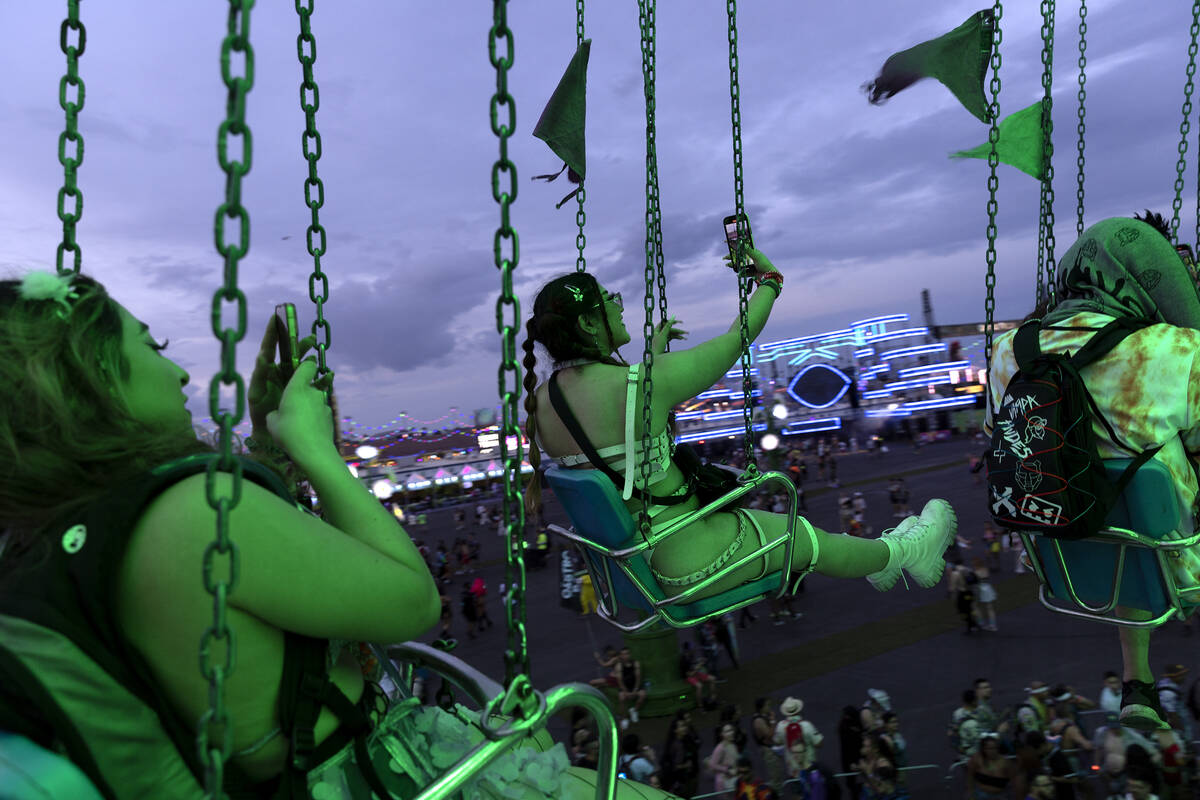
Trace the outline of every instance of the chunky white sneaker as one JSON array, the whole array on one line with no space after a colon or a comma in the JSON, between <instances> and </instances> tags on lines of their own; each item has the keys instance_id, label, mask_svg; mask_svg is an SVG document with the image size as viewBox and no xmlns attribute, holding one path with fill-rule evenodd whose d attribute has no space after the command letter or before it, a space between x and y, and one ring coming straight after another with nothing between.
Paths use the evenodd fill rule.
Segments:
<instances>
[{"instance_id":1,"label":"chunky white sneaker","mask_svg":"<svg viewBox=\"0 0 1200 800\"><path fill-rule=\"evenodd\" d=\"M886 569L867 577L877 590L884 591L890 589L903 568L922 588L929 588L937 584L945 568L944 553L956 537L956 516L951 506L945 500L933 499L926 504L920 516L906 518L892 531L884 533L880 538L888 544L890 555Z\"/></svg>"},{"instance_id":2,"label":"chunky white sneaker","mask_svg":"<svg viewBox=\"0 0 1200 800\"><path fill-rule=\"evenodd\" d=\"M879 572L866 576L868 580L874 588L881 592L890 590L901 576L902 571L896 560L889 555L889 565ZM906 530L918 521L916 517L907 517L895 528L885 530L881 535L880 540L886 540L895 536L903 536Z\"/></svg>"},{"instance_id":3,"label":"chunky white sneaker","mask_svg":"<svg viewBox=\"0 0 1200 800\"><path fill-rule=\"evenodd\" d=\"M639 716L637 710L634 708L629 708L629 717L632 723L637 723L639 720Z\"/></svg>"}]
</instances>

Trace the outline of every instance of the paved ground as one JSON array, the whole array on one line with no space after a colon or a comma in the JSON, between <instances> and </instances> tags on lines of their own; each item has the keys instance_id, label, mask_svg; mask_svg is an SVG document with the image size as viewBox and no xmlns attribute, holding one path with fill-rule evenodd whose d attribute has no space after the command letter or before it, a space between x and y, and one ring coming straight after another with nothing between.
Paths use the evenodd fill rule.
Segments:
<instances>
[{"instance_id":1,"label":"paved ground","mask_svg":"<svg viewBox=\"0 0 1200 800\"><path fill-rule=\"evenodd\" d=\"M840 580L813 574L794 605L805 617L780 626L770 624L765 603L755 608L759 620L738 633L743 664L738 671L723 663L727 683L720 687L722 701L736 702L748 717L755 696L768 695L778 701L790 695L805 700L805 715L827 737L820 758L836 770L840 765L836 726L842 705L862 705L868 686L889 692L909 743L910 764L937 764L939 768L912 773L910 780L914 798L948 796L943 777L951 760L943 730L962 693L978 677L987 677L995 688L994 705L998 708L1021 701L1028 681L1066 682L1094 700L1106 669L1120 670L1120 651L1115 629L1050 613L1037 602L1036 581L1029 575L1013 575L1011 553L995 581L999 632L966 635L943 586L905 591L902 582L887 593L877 593L864 579ZM894 447L886 456L850 455L838 459L842 485L867 495L867 523L878 533L894 524L885 488L890 474L905 474L915 510L934 497L945 498L956 508L961 534L977 542L985 521L984 490L967 471L967 455L978 447L960 440L927 445L915 453L911 447ZM567 681L586 680L599 675L590 654L599 644L620 644L619 632L597 619L584 620L559 604L557 561L548 568L528 573L528 634L534 684L544 688ZM471 642L463 636L456 655L502 680L504 631L498 625ZM1150 656L1155 670L1175 661L1191 667L1196 640L1177 622L1158 631ZM820 527L838 530L837 491L818 486L811 462L807 516ZM493 594L504 577L502 540L491 530L481 530L483 574ZM430 542L456 537L450 510L429 513L429 524L412 532ZM665 734L665 720L644 719L633 729L659 747ZM716 714L696 712L697 726L708 748ZM548 521L565 523L565 517L551 499L547 507ZM966 556L983 555L983 546L976 543ZM491 617L502 620L498 601L493 603ZM962 796L960 770L952 796ZM455 617L455 631L462 631L462 619ZM711 787L711 779L701 778L701 787Z\"/></svg>"}]
</instances>

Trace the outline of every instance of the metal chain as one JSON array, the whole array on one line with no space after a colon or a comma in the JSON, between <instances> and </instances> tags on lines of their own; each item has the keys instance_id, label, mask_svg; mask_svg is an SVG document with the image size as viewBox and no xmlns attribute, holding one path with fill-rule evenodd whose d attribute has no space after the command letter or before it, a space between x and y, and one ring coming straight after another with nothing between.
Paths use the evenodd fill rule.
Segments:
<instances>
[{"instance_id":1,"label":"metal chain","mask_svg":"<svg viewBox=\"0 0 1200 800\"><path fill-rule=\"evenodd\" d=\"M1181 137L1178 147L1177 174L1171 226L1172 241L1178 243L1178 231L1184 184L1183 174L1186 168L1187 137L1190 130L1190 116L1192 108L1191 98L1194 86L1194 79L1196 68L1196 58L1200 33L1200 0L1194 0L1192 7L1192 23L1190 29L1190 41L1188 51L1189 60L1186 71L1185 98L1182 108L1182 120L1179 128Z\"/></svg>"},{"instance_id":2,"label":"metal chain","mask_svg":"<svg viewBox=\"0 0 1200 800\"><path fill-rule=\"evenodd\" d=\"M60 47L67 59L67 72L59 82L59 103L65 114L65 128L59 139L58 158L64 169L64 186L58 191L57 214L63 225L63 238L57 249L56 262L58 274L79 273L81 268L81 249L75 239L76 225L82 214L83 196L76 183L77 169L82 164L84 153L84 140L77 128L78 114L85 102L85 85L78 71L78 57L84 53L86 45L86 30L79 18L79 0L68 0L68 14L60 28ZM69 251L73 254L73 264L71 269L64 267L64 254ZM70 31L76 31L78 38L78 44L69 43ZM75 87L76 95L74 101L68 98L69 87ZM70 212L66 209L67 198L71 198L75 207ZM75 149L72 155L67 154L68 142Z\"/></svg>"},{"instance_id":3,"label":"metal chain","mask_svg":"<svg viewBox=\"0 0 1200 800\"><path fill-rule=\"evenodd\" d=\"M519 302L513 291L513 272L519 260L519 237L510 223L510 206L516 200L518 183L515 164L509 159L508 142L516 127L515 99L508 93L507 72L512 67L515 53L513 35L507 23L507 0L493 0L493 24L489 33L489 59L496 72L496 90L490 101L491 130L499 139L499 158L492 166L492 194L500 209L500 225L494 235L494 262L501 275L501 293L496 306L496 326L501 338L502 362L497 376L502 412L500 446L504 480L503 510L506 534L506 582L511 588L510 600L505 604L507 643L505 654L505 685L511 687L520 675L529 675L530 669L526 630L526 577L524 559L525 522L521 488L522 441L518 421L518 405L521 389L520 366L516 356L516 334L521 318ZM510 436L516 439L516 451L510 451L506 442ZM507 120L501 124L500 106L507 108ZM507 187L501 191L501 172L508 176ZM503 243L510 242L511 255L503 255ZM497 44L503 42L506 52L498 57ZM512 311L507 321L504 313L506 307Z\"/></svg>"},{"instance_id":4,"label":"metal chain","mask_svg":"<svg viewBox=\"0 0 1200 800\"><path fill-rule=\"evenodd\" d=\"M576 265L577 272L586 272L585 246L586 244L585 227L586 220L585 207L586 193L584 184L581 180L576 197L577 201L576 221L578 230L576 241L578 253ZM585 31L584 0L576 0L576 22L577 48L582 46L585 38Z\"/></svg>"},{"instance_id":5,"label":"metal chain","mask_svg":"<svg viewBox=\"0 0 1200 800\"><path fill-rule=\"evenodd\" d=\"M1053 124L1052 107L1053 53L1056 0L1043 0L1042 6L1043 16L1043 47L1042 54L1043 72L1042 81L1044 92L1042 111L1044 173L1043 182L1044 207L1043 212L1045 239L1046 297L1053 306L1055 295L1055 224L1054 205L1055 197L1053 185Z\"/></svg>"},{"instance_id":6,"label":"metal chain","mask_svg":"<svg viewBox=\"0 0 1200 800\"><path fill-rule=\"evenodd\" d=\"M992 53L991 62L992 75L989 86L990 94L989 115L990 119L988 163L990 171L987 184L989 195L987 206L988 223L986 233L988 244L985 258L987 267L985 282L986 289L985 310L985 361L989 376L994 332L996 243L997 233L996 218L998 210L997 198L998 180L997 170L999 163L997 148L999 137L998 124L1000 113L999 95L1001 90L1000 70L1002 61L1000 51L1002 36L1001 20L1003 11L1001 0L996 0L993 7ZM991 409L991 393L987 392L988 406Z\"/></svg>"},{"instance_id":7,"label":"metal chain","mask_svg":"<svg viewBox=\"0 0 1200 800\"><path fill-rule=\"evenodd\" d=\"M654 353L652 349L654 322L657 250L662 238L657 223L659 216L657 166L655 134L655 81L656 77L655 28L656 0L638 0L646 122L646 233L645 246L646 262L644 272L645 289L643 301L645 316L643 331L645 342L643 355L644 373L641 446L643 452L649 452L651 444ZM650 537L650 521L644 499L639 514L639 529L644 541ZM651 465L648 459L639 465L642 485L648 487Z\"/></svg>"},{"instance_id":8,"label":"metal chain","mask_svg":"<svg viewBox=\"0 0 1200 800\"><path fill-rule=\"evenodd\" d=\"M740 94L738 71L736 0L727 0L732 140L733 146L734 188L738 251L735 255L736 264L745 263L745 243L750 235L744 218L744 196L741 137ZM751 375L750 337L748 327L748 306L751 281L749 277L742 279L740 271L735 273L738 277L739 321L741 344L740 362L742 371L744 442L746 466L744 472L750 478L757 477L757 472L752 430L754 409L753 386Z\"/></svg>"},{"instance_id":9,"label":"metal chain","mask_svg":"<svg viewBox=\"0 0 1200 800\"><path fill-rule=\"evenodd\" d=\"M316 59L316 42L311 30L311 18L314 0L296 0L295 6L300 19L300 33L297 40L298 57L303 69L303 79L300 89L300 101L306 122L305 131L302 137L302 152L308 164L308 176L304 183L304 201L311 211L311 222L306 231L307 249L313 260L313 271L309 277L309 295L316 309L316 318L310 331L318 337L316 345L318 360L318 378L327 374L326 352L331 343L331 328L323 313L323 306L329 299L328 277L321 271L321 257L326 253L326 233L319 219L319 211L324 202L324 187L316 169L322 150L320 134L316 125L316 114L319 107L319 88L313 76L313 65ZM314 236L319 236L319 243L314 245ZM318 281L321 286L321 294L317 294ZM324 331L323 340L317 331ZM334 419L335 427L341 421Z\"/></svg>"},{"instance_id":10,"label":"metal chain","mask_svg":"<svg viewBox=\"0 0 1200 800\"><path fill-rule=\"evenodd\" d=\"M1077 236L1082 237L1084 230L1085 143L1086 59L1086 38L1087 30L1086 19L1087 13L1086 0L1080 0L1079 45L1078 107L1077 144Z\"/></svg>"},{"instance_id":11,"label":"metal chain","mask_svg":"<svg viewBox=\"0 0 1200 800\"><path fill-rule=\"evenodd\" d=\"M233 753L233 720L224 703L224 687L237 662L237 641L235 633L227 624L227 596L235 590L239 577L239 546L229 538L230 515L241 499L242 463L232 455L233 428L242 420L245 404L245 385L235 366L236 346L244 337L247 325L246 297L238 286L238 261L246 255L250 242L249 215L241 203L241 180L251 169L252 135L245 121L246 97L254 82L254 52L249 42L250 12L255 0L229 0L228 26L221 48L221 75L227 90L226 117L218 130L218 162L226 177L225 201L218 207L215 218L215 245L224 259L224 285L214 293L211 314L214 335L221 341L221 371L210 384L210 415L219 427L219 453L208 459L206 475L206 500L217 516L215 541L206 548L203 558L203 580L206 591L213 596L213 623L202 635L199 651L202 676L209 682L209 707L197 724L197 748L205 770L206 798L225 797L222 790L224 766ZM222 302L237 302L237 328L222 327ZM217 497L215 476L218 471L232 473L231 495ZM234 413L220 410L220 386L235 386ZM227 640L225 663L213 665L210 655L213 640ZM216 553L229 556L228 580L214 577ZM218 748L209 746L210 724L224 727ZM230 137L241 137L240 161L229 159ZM225 232L227 220L237 223L237 239L227 243Z\"/></svg>"}]
</instances>

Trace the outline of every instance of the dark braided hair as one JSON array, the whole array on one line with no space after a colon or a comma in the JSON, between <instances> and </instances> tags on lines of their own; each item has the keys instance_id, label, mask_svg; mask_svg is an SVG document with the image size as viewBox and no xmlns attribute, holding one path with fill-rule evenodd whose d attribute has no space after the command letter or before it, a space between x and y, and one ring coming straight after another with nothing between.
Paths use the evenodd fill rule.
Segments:
<instances>
[{"instance_id":1,"label":"dark braided hair","mask_svg":"<svg viewBox=\"0 0 1200 800\"><path fill-rule=\"evenodd\" d=\"M604 308L605 301L594 275L576 272L555 278L542 287L535 298L532 314L526 325L527 337L523 344L525 355L523 359L526 419L526 435L529 441L529 459L536 475L540 475L540 450L536 442L537 384L535 342L544 346L553 362L559 363L577 358L592 358L599 362L619 366L627 365L623 358L617 359L606 353L598 342L585 340L577 324L581 317L598 310L609 342L614 339ZM530 480L525 497L527 516L536 518L541 506L541 489L539 479Z\"/></svg>"}]
</instances>

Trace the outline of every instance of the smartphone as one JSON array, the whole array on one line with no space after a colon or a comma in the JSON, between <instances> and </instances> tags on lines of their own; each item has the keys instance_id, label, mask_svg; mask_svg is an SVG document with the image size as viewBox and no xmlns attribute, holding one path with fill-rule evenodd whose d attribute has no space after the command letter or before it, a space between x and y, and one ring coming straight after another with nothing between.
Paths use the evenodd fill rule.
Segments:
<instances>
[{"instance_id":1,"label":"smartphone","mask_svg":"<svg viewBox=\"0 0 1200 800\"><path fill-rule=\"evenodd\" d=\"M294 303L285 303L275 306L275 321L281 377L285 386L300 364L299 352L299 335L297 315Z\"/></svg>"},{"instance_id":2,"label":"smartphone","mask_svg":"<svg viewBox=\"0 0 1200 800\"><path fill-rule=\"evenodd\" d=\"M738 214L725 217L723 222L727 243L731 254L736 255L738 248ZM749 248L753 246L749 220L745 214L741 214L740 217L743 222L746 235L745 246ZM741 272L745 270L731 264L731 268Z\"/></svg>"}]
</instances>

